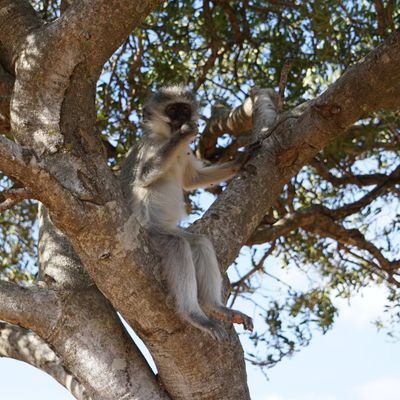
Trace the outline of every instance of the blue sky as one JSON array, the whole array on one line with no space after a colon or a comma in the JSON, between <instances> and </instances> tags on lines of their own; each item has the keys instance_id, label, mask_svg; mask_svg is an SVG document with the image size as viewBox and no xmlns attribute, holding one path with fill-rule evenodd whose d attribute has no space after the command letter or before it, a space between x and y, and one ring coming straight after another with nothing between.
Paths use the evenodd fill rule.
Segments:
<instances>
[{"instance_id":1,"label":"blue sky","mask_svg":"<svg viewBox=\"0 0 400 400\"><path fill-rule=\"evenodd\" d=\"M351 307L344 300L340 304L341 313L333 330L324 335L316 333L310 346L268 371L268 381L257 368L248 366L248 378L253 400L398 400L400 391L400 343L393 343L382 333L378 334L371 322L381 313L385 298L385 290L377 288L369 288L352 300ZM73 398L65 389L41 371L22 363L12 360L0 358L0 369L1 398L9 400L67 400Z\"/></svg>"},{"instance_id":2,"label":"blue sky","mask_svg":"<svg viewBox=\"0 0 400 400\"><path fill-rule=\"evenodd\" d=\"M325 335L316 334L310 345L290 359L285 360L272 369L268 371L269 381L265 382L264 377L253 367L248 367L249 379L249 384L253 400L398 400L400 391L400 343L391 342L382 332L378 334L375 327L371 322L379 316L384 305L385 293L383 289L369 288L353 299L351 307L343 300L340 305L341 313L333 329Z\"/></svg>"}]
</instances>

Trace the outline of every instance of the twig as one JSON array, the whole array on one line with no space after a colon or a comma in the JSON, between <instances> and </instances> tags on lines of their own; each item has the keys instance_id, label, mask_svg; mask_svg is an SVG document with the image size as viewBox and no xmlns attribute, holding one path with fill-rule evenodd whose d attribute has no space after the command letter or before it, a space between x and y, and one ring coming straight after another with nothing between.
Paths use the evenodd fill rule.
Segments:
<instances>
[{"instance_id":1,"label":"twig","mask_svg":"<svg viewBox=\"0 0 400 400\"><path fill-rule=\"evenodd\" d=\"M287 59L286 59L281 71L279 83L279 89L277 103L277 110L279 114L283 111L284 101L284 95L285 89L287 85L288 76L293 64L293 58L289 58Z\"/></svg>"}]
</instances>

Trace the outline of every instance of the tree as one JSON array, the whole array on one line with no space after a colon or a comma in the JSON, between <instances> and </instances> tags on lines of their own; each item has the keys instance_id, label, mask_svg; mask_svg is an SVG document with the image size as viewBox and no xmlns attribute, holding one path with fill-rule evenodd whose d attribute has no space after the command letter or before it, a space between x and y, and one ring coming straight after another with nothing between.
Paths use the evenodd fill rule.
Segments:
<instances>
[{"instance_id":1,"label":"tree","mask_svg":"<svg viewBox=\"0 0 400 400\"><path fill-rule=\"evenodd\" d=\"M250 361L267 367L309 341L312 322L325 331L332 326L336 310L330 296L345 296L374 281L390 287L389 305L395 307L391 316L396 323L400 264L396 254L400 173L399 161L400 33L394 27L399 14L394 1L352 2L315 0L309 3L207 0L201 2L144 0L139 3L126 0L54 1L0 0L0 170L3 174L1 200L2 279L0 283L0 329L7 334L0 344L0 354L23 360L44 370L64 385L72 378L69 388L76 398L111 399L249 399L242 346L233 328L227 325L231 341L219 344L177 318L160 275L160 256L154 252L146 232L136 223L123 196L116 171L124 167L123 155L138 136L138 114L148 88L178 79L192 85L206 106L220 102L206 122L196 151L211 162L226 159L255 137L260 144L241 174L226 187L213 190L219 196L210 209L190 229L206 233L215 245L222 272L234 261L242 247L259 245L253 254L252 265L233 282L233 299L263 292L256 288L257 271L267 274L263 264L270 255L280 256L290 268L301 267L315 283L307 292L289 288L286 298L257 303L266 324L251 337L257 346L265 342L268 351L248 355ZM123 327L118 311L150 349L158 370L156 377ZM389 204L393 209L384 227L374 224ZM37 200L40 204L38 246L35 252L35 225ZM249 90L252 85L278 88L277 96L269 90ZM32 272L29 262L37 253L39 273ZM21 337L34 350L29 355L20 348ZM187 199L195 212L199 206Z\"/></svg>"}]
</instances>

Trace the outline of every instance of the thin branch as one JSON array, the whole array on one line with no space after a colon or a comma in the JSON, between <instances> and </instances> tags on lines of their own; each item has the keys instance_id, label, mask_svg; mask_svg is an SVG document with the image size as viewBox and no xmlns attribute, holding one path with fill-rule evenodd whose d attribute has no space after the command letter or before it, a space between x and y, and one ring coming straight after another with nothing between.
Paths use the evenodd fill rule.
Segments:
<instances>
[{"instance_id":1,"label":"thin branch","mask_svg":"<svg viewBox=\"0 0 400 400\"><path fill-rule=\"evenodd\" d=\"M389 277L392 277L395 272L400 268L400 260L389 261L373 243L365 239L365 237L358 229L346 229L338 224L334 223L330 218L325 216L325 218L319 218L319 219L317 224L310 225L303 227L308 231L323 237L329 237L342 244L354 246L361 250L365 250L370 254L378 261L379 267L387 273ZM371 265L374 265L370 262Z\"/></svg>"},{"instance_id":2,"label":"thin branch","mask_svg":"<svg viewBox=\"0 0 400 400\"><path fill-rule=\"evenodd\" d=\"M224 11L225 15L231 26L234 37L235 42L240 43L244 41L246 37L243 33L240 27L240 24L237 17L238 17L237 9L232 7L229 3L224 0L214 0L214 3L219 5Z\"/></svg>"},{"instance_id":3,"label":"thin branch","mask_svg":"<svg viewBox=\"0 0 400 400\"><path fill-rule=\"evenodd\" d=\"M55 353L42 339L31 331L8 323L0 322L0 357L6 357L25 362L45 372L58 381L62 385L78 400L89 400L91 399L83 386L71 373L63 364L61 359Z\"/></svg>"},{"instance_id":4,"label":"thin branch","mask_svg":"<svg viewBox=\"0 0 400 400\"><path fill-rule=\"evenodd\" d=\"M340 208L335 210L331 210L327 211L329 215L335 218L335 219L344 218L359 211L388 190L396 183L398 183L400 178L400 164L383 182L357 201L346 205Z\"/></svg>"},{"instance_id":5,"label":"thin branch","mask_svg":"<svg viewBox=\"0 0 400 400\"><path fill-rule=\"evenodd\" d=\"M338 177L332 174L326 166L322 163L316 159L313 159L310 164L316 171L320 176L330 183L335 186L340 186L352 184L360 187L364 186L381 185L385 183L390 177L388 175L380 173L372 174L366 174L358 175L348 174ZM393 178L392 184L396 183L395 178ZM396 181L400 182L400 179Z\"/></svg>"},{"instance_id":6,"label":"thin branch","mask_svg":"<svg viewBox=\"0 0 400 400\"><path fill-rule=\"evenodd\" d=\"M48 342L57 352L65 364L70 366L72 373L85 384L86 389L94 398L98 398L104 388L104 382L117 388L114 392L115 398L131 399L135 397L139 398L164 399L168 398L160 387L149 365L134 342L127 334L116 312L111 306L107 300L99 291L85 272L81 261L75 252L66 236L53 225L45 208L40 203L39 208L39 278L47 282L50 288L62 288L62 316L56 330L47 338ZM81 363L82 352L90 354L94 365L83 367ZM116 367L101 371L103 365L107 365L116 362ZM82 336L82 330L90 333ZM66 348L65 342L70 343ZM69 351L72 346L74 351Z\"/></svg>"},{"instance_id":7,"label":"thin branch","mask_svg":"<svg viewBox=\"0 0 400 400\"><path fill-rule=\"evenodd\" d=\"M15 189L11 189L1 192L0 193L0 201L3 197L5 200L0 203L0 212L2 212L13 207L15 205L23 201L24 200L32 198L32 193L30 189L24 188L13 188Z\"/></svg>"},{"instance_id":8,"label":"thin branch","mask_svg":"<svg viewBox=\"0 0 400 400\"><path fill-rule=\"evenodd\" d=\"M378 34L383 37L384 36L386 31L385 14L385 9L382 0L374 0L375 7L377 15L378 27Z\"/></svg>"},{"instance_id":9,"label":"thin branch","mask_svg":"<svg viewBox=\"0 0 400 400\"><path fill-rule=\"evenodd\" d=\"M279 86L279 92L277 106L278 113L280 113L283 111L284 103L284 95L285 89L287 85L288 76L293 64L294 60L293 58L290 58L286 59L281 71L280 75Z\"/></svg>"},{"instance_id":10,"label":"thin branch","mask_svg":"<svg viewBox=\"0 0 400 400\"><path fill-rule=\"evenodd\" d=\"M335 222L358 212L363 208L368 205L386 190L390 187L391 179L387 179L386 182L373 190L359 200L336 209L331 209L322 205L313 205L307 208L288 213L283 217L272 224L260 226L251 236L247 243L249 245L261 244L275 240L280 237L285 235L300 227L305 228L313 225L317 225L321 226L321 221L328 217L331 222ZM397 177L400 171L400 166L388 177Z\"/></svg>"},{"instance_id":11,"label":"thin branch","mask_svg":"<svg viewBox=\"0 0 400 400\"><path fill-rule=\"evenodd\" d=\"M272 242L270 247L263 255L258 263L238 280L235 282L231 283L231 287L235 290L229 307L232 307L240 291L243 287L247 287L246 281L257 272L261 272L265 273L264 268L264 263L267 258L271 255L275 248L275 242Z\"/></svg>"},{"instance_id":12,"label":"thin branch","mask_svg":"<svg viewBox=\"0 0 400 400\"><path fill-rule=\"evenodd\" d=\"M371 242L366 240L359 230L355 229L346 229L335 221L332 215L338 210L333 211L321 206L313 206L303 210L288 214L271 226L258 229L249 240L248 244L260 244L270 241L274 241L280 237L284 236L297 229L302 228L309 232L333 239L339 243L353 246L366 251L379 262L379 267L387 273L390 278L396 270L400 269L400 260L392 261L387 260L380 250Z\"/></svg>"},{"instance_id":13,"label":"thin branch","mask_svg":"<svg viewBox=\"0 0 400 400\"><path fill-rule=\"evenodd\" d=\"M309 226L309 225L317 223L318 217L324 214L325 207L319 206L312 206L302 210L289 213L271 225L264 225L255 231L246 244L251 245L261 244L274 241L280 237L288 235L291 232L301 227Z\"/></svg>"},{"instance_id":14,"label":"thin branch","mask_svg":"<svg viewBox=\"0 0 400 400\"><path fill-rule=\"evenodd\" d=\"M393 19L393 15L395 10L396 4L396 0L388 0L387 6L386 9L386 18L387 24L392 31L396 30L395 29L395 24Z\"/></svg>"}]
</instances>

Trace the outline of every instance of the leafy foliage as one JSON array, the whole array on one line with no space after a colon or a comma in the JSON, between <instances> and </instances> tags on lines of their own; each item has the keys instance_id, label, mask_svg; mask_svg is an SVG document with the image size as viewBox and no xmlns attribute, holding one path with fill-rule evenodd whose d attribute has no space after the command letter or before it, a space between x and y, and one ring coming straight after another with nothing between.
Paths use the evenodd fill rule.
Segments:
<instances>
[{"instance_id":1,"label":"leafy foliage","mask_svg":"<svg viewBox=\"0 0 400 400\"><path fill-rule=\"evenodd\" d=\"M31 200L23 203L18 204L11 209L0 214L0 274L1 278L17 282L28 282L32 281L35 269L36 251L36 242L37 236L35 227L36 215L36 206ZM6 178L0 176L0 188L3 189L10 186L10 181Z\"/></svg>"},{"instance_id":2,"label":"leafy foliage","mask_svg":"<svg viewBox=\"0 0 400 400\"><path fill-rule=\"evenodd\" d=\"M251 337L255 350L248 349L250 361L269 367L309 342L315 328L325 332L332 327L337 311L333 303L336 296L348 298L362 287L373 284L388 285L391 291L387 307L388 322L379 321L377 326L393 328L399 323L398 300L400 295L399 230L400 222L399 201L400 179L400 111L385 111L365 116L344 135L325 149L288 184L249 242L253 249L235 265L232 275L233 284L232 299L242 298L254 307L259 318L257 332ZM220 0L185 1L164 2L121 46L106 64L98 84L97 99L99 133L108 144L110 163L117 169L120 161L140 133L141 106L150 89L170 82L183 82L196 89L206 115L217 101L231 107L242 101L254 85L278 89L284 65L290 66L285 92L285 108L289 109L320 94L350 66L360 59L398 27L400 13L393 0L371 2L362 0L261 1L251 0L238 1ZM35 207L30 203L23 203L0 215L1 267L3 275L13 279L23 279L26 261L34 255L34 230ZM31 2L43 18L50 22L59 15L59 1L35 0ZM224 137L209 155L210 159L223 158L226 145L236 139ZM195 212L203 207L194 196L190 196ZM300 284L289 279L292 275L304 277ZM273 234L271 228L279 224L285 229ZM272 264L281 265L271 273L269 269Z\"/></svg>"}]
</instances>

